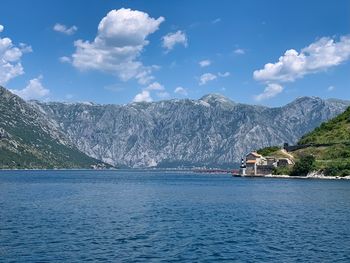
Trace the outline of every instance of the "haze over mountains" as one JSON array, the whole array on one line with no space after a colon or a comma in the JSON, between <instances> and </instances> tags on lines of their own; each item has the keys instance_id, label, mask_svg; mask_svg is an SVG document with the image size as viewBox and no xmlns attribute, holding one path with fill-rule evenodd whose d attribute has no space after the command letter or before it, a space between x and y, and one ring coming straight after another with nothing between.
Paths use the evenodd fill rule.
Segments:
<instances>
[{"instance_id":1,"label":"haze over mountains","mask_svg":"<svg viewBox=\"0 0 350 263\"><path fill-rule=\"evenodd\" d=\"M272 108L236 103L225 97L215 94L205 96L198 100L172 100L148 103L133 103L125 105L98 105L82 103L69 103L31 101L31 105L44 114L60 128L78 149L90 156L120 167L169 167L190 166L227 167L239 162L241 156L249 151L272 145L280 145L286 142L291 144L296 143L301 136L317 127L323 122L341 113L349 106L350 102L335 99L325 100L315 97L301 97L282 107Z\"/></svg>"}]
</instances>

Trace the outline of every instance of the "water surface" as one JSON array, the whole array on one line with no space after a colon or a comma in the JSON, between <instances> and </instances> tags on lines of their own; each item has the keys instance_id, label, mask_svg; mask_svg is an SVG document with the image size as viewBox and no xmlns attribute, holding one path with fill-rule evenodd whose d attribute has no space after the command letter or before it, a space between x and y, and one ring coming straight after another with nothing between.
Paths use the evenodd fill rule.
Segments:
<instances>
[{"instance_id":1,"label":"water surface","mask_svg":"<svg viewBox=\"0 0 350 263\"><path fill-rule=\"evenodd\" d=\"M0 262L79 262L83 261L104 262L215 262L220 261L239 262L350 262L350 181L271 179L233 178L228 175L209 175L186 173L138 171L0 171Z\"/></svg>"}]
</instances>

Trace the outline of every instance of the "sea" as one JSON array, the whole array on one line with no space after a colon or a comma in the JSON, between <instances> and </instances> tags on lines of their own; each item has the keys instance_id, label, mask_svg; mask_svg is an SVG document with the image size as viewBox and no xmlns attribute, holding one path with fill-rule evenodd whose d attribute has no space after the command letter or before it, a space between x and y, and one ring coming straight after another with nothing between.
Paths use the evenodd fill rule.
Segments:
<instances>
[{"instance_id":1,"label":"sea","mask_svg":"<svg viewBox=\"0 0 350 263\"><path fill-rule=\"evenodd\" d=\"M269 178L236 178L226 174L199 174L188 171L126 170L61 170L53 171L0 171L0 262L350 262L350 180L283 179Z\"/></svg>"}]
</instances>

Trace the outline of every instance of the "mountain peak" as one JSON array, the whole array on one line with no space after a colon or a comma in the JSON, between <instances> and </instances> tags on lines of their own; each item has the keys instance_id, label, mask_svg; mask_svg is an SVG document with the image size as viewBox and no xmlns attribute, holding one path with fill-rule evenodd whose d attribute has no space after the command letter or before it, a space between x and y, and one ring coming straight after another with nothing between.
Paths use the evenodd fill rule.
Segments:
<instances>
[{"instance_id":1,"label":"mountain peak","mask_svg":"<svg viewBox=\"0 0 350 263\"><path fill-rule=\"evenodd\" d=\"M222 104L226 104L235 105L235 102L234 102L230 99L222 95L217 93L212 93L214 94L208 94L200 98L199 100L206 102L210 104L215 104L219 103Z\"/></svg>"}]
</instances>

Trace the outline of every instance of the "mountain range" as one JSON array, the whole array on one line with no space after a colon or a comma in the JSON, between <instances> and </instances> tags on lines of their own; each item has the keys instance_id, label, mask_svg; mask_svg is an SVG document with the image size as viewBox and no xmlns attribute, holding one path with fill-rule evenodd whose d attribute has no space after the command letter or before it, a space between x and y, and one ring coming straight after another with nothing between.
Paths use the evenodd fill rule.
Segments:
<instances>
[{"instance_id":1,"label":"mountain range","mask_svg":"<svg viewBox=\"0 0 350 263\"><path fill-rule=\"evenodd\" d=\"M0 168L15 169L56 168L88 168L92 165L102 165L102 162L86 155L76 148L72 142L68 140L63 131L57 127L55 121L48 119L46 115L19 97L13 94L4 88L0 86Z\"/></svg>"},{"instance_id":2,"label":"mountain range","mask_svg":"<svg viewBox=\"0 0 350 263\"><path fill-rule=\"evenodd\" d=\"M184 99L178 99L147 103L145 102L122 105L101 105L90 103L70 103L30 101L31 107L42 114L56 128L64 133L68 141L72 142L79 150L92 157L119 167L191 167L195 166L220 167L231 167L240 160L241 156L250 151L273 145L280 145L284 143L294 144L305 134L309 132L322 123L341 113L350 105L349 101L338 100L334 99L325 100L315 97L301 97L282 107L275 108L237 103L221 95L211 94L203 97L198 100Z\"/></svg>"}]
</instances>

